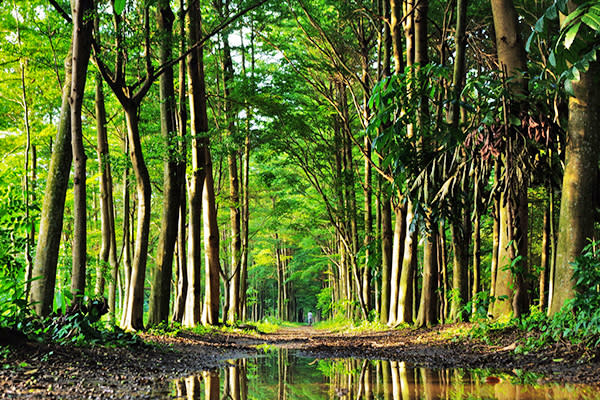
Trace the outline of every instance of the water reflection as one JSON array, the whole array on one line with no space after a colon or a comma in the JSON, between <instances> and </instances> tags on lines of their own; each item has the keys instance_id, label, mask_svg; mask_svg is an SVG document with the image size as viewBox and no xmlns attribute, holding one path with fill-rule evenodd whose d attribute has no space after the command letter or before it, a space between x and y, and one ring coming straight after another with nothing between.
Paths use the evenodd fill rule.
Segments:
<instances>
[{"instance_id":1,"label":"water reflection","mask_svg":"<svg viewBox=\"0 0 600 400\"><path fill-rule=\"evenodd\" d=\"M301 400L330 400L379 399L383 400L432 399L517 399L521 400L546 398L553 399L600 399L600 394L596 388L580 385L563 386L534 384L530 385L513 384L508 376L501 377L480 371L470 371L454 369L441 369L413 368L402 362L348 359L332 360L315 360L281 348L261 357L230 361L228 366L218 371L207 371L202 374L174 381L171 392L171 398L194 400Z\"/></svg>"}]
</instances>

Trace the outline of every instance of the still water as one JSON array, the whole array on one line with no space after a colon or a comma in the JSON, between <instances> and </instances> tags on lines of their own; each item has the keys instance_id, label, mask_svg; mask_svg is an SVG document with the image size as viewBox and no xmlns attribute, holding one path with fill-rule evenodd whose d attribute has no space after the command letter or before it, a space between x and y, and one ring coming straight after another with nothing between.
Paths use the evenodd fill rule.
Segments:
<instances>
[{"instance_id":1,"label":"still water","mask_svg":"<svg viewBox=\"0 0 600 400\"><path fill-rule=\"evenodd\" d=\"M229 361L228 366L216 371L209 371L172 382L170 397L175 399L202 400L342 400L372 399L391 400L427 399L600 399L600 392L597 388L581 385L538 384L535 376L519 374L509 375L498 375L484 370L474 370L414 368L401 362L348 359L329 359L319 360L285 349L277 349L259 357Z\"/></svg>"}]
</instances>

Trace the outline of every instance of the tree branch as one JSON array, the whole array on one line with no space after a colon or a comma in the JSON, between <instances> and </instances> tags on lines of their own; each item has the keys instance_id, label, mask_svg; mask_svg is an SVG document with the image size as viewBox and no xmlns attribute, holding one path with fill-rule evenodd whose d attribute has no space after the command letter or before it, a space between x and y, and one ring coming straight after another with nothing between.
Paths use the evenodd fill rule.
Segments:
<instances>
[{"instance_id":1,"label":"tree branch","mask_svg":"<svg viewBox=\"0 0 600 400\"><path fill-rule=\"evenodd\" d=\"M70 15L58 4L56 0L49 0L49 2L59 13L67 22L71 24L72 23L72 19Z\"/></svg>"}]
</instances>

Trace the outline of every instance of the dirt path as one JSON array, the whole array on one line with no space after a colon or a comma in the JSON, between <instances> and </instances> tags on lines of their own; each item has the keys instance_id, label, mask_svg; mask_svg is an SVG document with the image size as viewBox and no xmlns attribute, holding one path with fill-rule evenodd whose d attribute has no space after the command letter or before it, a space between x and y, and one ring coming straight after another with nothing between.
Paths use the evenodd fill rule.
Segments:
<instances>
[{"instance_id":1,"label":"dirt path","mask_svg":"<svg viewBox=\"0 0 600 400\"><path fill-rule=\"evenodd\" d=\"M0 398L66 398L70 399L89 398L164 398L171 379L188 376L223 365L224 360L254 355L265 345L297 350L317 358L340 358L347 357L404 361L411 365L438 368L488 368L506 371L523 370L544 374L547 380L596 384L600 371L598 349L587 350L562 344L534 354L514 354L514 342L520 332L506 332L497 337L494 346L477 340L459 339L458 332L468 326L439 327L426 330L396 330L381 332L353 333L333 333L306 327L284 328L275 333L250 335L232 334L199 335L182 331L175 337L142 336L154 345L127 349L66 347L29 343L11 346L9 355L0 371Z\"/></svg>"}]
</instances>

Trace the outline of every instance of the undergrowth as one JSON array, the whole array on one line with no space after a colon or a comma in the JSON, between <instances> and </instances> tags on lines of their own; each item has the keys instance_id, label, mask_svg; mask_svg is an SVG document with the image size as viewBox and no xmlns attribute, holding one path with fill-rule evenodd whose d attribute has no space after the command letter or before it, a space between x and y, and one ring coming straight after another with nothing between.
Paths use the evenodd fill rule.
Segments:
<instances>
[{"instance_id":1,"label":"undergrowth","mask_svg":"<svg viewBox=\"0 0 600 400\"><path fill-rule=\"evenodd\" d=\"M136 334L127 332L116 326L108 324L100 319L108 310L105 299L87 299L82 304L66 307L64 311L60 309L47 317L39 317L33 312L32 307L24 298L24 284L15 279L7 279L6 276L0 280L0 335L4 340L9 342L24 339L39 342L55 343L63 345L68 344L80 346L94 346L99 345L117 347L129 346L143 343L142 339Z\"/></svg>"},{"instance_id":2,"label":"undergrowth","mask_svg":"<svg viewBox=\"0 0 600 400\"><path fill-rule=\"evenodd\" d=\"M600 344L600 293L598 285L600 281L600 258L594 254L594 246L598 243L590 243L584 249L581 255L571 264L573 269L573 281L575 292L575 297L564 304L560 311L550 317L536 306L532 307L529 314L519 319L514 318L506 323L485 321L477 323L470 332L470 336L489 341L494 332L505 331L509 329L517 329L527 334L514 350L518 353L527 353L562 340L574 344L581 344L589 348L597 348Z\"/></svg>"}]
</instances>

